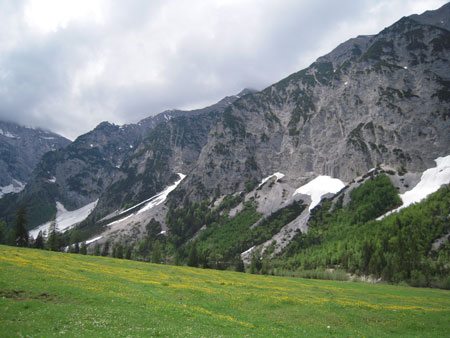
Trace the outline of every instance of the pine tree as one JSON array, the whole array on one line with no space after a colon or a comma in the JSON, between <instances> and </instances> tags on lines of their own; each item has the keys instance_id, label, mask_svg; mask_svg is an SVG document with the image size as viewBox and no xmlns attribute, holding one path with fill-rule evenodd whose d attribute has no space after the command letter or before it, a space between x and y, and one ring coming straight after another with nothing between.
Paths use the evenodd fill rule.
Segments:
<instances>
[{"instance_id":1,"label":"pine tree","mask_svg":"<svg viewBox=\"0 0 450 338\"><path fill-rule=\"evenodd\" d=\"M39 233L35 241L34 246L37 249L44 249L44 247L45 245L43 236L42 231L39 231Z\"/></svg>"},{"instance_id":2,"label":"pine tree","mask_svg":"<svg viewBox=\"0 0 450 338\"><path fill-rule=\"evenodd\" d=\"M193 243L191 246L188 257L187 265L193 267L198 267L198 255L197 250L196 243Z\"/></svg>"},{"instance_id":3,"label":"pine tree","mask_svg":"<svg viewBox=\"0 0 450 338\"><path fill-rule=\"evenodd\" d=\"M87 254L87 246L85 242L83 242L80 248L80 254L85 255Z\"/></svg>"},{"instance_id":4,"label":"pine tree","mask_svg":"<svg viewBox=\"0 0 450 338\"><path fill-rule=\"evenodd\" d=\"M17 212L16 217L14 224L14 231L15 245L20 247L24 247L28 246L29 237L28 232L26 229L26 210L24 206L22 206L24 205L20 206Z\"/></svg>"},{"instance_id":5,"label":"pine tree","mask_svg":"<svg viewBox=\"0 0 450 338\"><path fill-rule=\"evenodd\" d=\"M117 248L117 253L116 251L117 257L117 258L122 259L124 258L124 249L122 245L120 243Z\"/></svg>"},{"instance_id":6,"label":"pine tree","mask_svg":"<svg viewBox=\"0 0 450 338\"><path fill-rule=\"evenodd\" d=\"M6 223L3 221L1 221L0 224L0 244L5 244L6 242L7 236L7 232Z\"/></svg>"},{"instance_id":7,"label":"pine tree","mask_svg":"<svg viewBox=\"0 0 450 338\"><path fill-rule=\"evenodd\" d=\"M162 262L161 255L161 246L158 240L153 244L152 256L151 257L151 261L154 263L158 263L158 264Z\"/></svg>"},{"instance_id":8,"label":"pine tree","mask_svg":"<svg viewBox=\"0 0 450 338\"><path fill-rule=\"evenodd\" d=\"M94 247L94 254L95 256L99 256L100 254L100 246L97 242Z\"/></svg>"},{"instance_id":9,"label":"pine tree","mask_svg":"<svg viewBox=\"0 0 450 338\"><path fill-rule=\"evenodd\" d=\"M49 229L49 233L47 243L47 249L51 251L60 251L60 239L59 232L57 226L57 224L55 218L52 219Z\"/></svg>"},{"instance_id":10,"label":"pine tree","mask_svg":"<svg viewBox=\"0 0 450 338\"><path fill-rule=\"evenodd\" d=\"M109 241L106 241L103 247L103 249L101 255L104 256L108 256L109 254L109 249L110 245Z\"/></svg>"},{"instance_id":11,"label":"pine tree","mask_svg":"<svg viewBox=\"0 0 450 338\"><path fill-rule=\"evenodd\" d=\"M236 259L235 270L235 271L240 272L245 272L245 266L243 261L240 255L237 255Z\"/></svg>"}]
</instances>

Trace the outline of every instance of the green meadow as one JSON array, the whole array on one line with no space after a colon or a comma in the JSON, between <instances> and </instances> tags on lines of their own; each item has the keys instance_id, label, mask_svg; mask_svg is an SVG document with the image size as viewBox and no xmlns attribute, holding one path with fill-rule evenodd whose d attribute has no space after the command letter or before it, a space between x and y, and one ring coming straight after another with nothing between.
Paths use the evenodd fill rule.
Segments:
<instances>
[{"instance_id":1,"label":"green meadow","mask_svg":"<svg viewBox=\"0 0 450 338\"><path fill-rule=\"evenodd\" d=\"M414 337L448 337L450 330L450 292L445 290L428 289L365 283L327 281L255 275L235 272L153 264L102 257L57 253L47 251L0 246L0 337L51 337L56 336L79 337L251 337L376 337L391 336Z\"/></svg>"}]
</instances>

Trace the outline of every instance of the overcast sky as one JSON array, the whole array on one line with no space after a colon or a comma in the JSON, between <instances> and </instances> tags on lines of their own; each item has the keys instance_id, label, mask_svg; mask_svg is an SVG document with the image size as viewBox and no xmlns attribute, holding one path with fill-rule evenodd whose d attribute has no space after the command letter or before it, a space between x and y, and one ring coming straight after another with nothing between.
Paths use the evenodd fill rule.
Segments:
<instances>
[{"instance_id":1,"label":"overcast sky","mask_svg":"<svg viewBox=\"0 0 450 338\"><path fill-rule=\"evenodd\" d=\"M375 34L404 16L439 8L447 0L240 0L73 0L0 0L0 119L13 121L29 126L44 127L72 139L92 129L99 123L106 120L117 124L134 123L145 117L173 108L190 109L212 104L224 96L234 94L246 87L260 90L294 72L306 67L315 60L349 38L364 34Z\"/></svg>"}]
</instances>

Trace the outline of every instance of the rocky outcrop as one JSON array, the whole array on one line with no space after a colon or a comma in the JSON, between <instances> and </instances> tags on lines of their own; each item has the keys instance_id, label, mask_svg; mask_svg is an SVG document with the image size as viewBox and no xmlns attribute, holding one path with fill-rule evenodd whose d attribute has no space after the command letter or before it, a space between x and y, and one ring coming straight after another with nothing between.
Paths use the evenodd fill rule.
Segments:
<instances>
[{"instance_id":1,"label":"rocky outcrop","mask_svg":"<svg viewBox=\"0 0 450 338\"><path fill-rule=\"evenodd\" d=\"M55 133L41 129L28 128L14 123L8 122L0 121L0 187L5 187L11 185L12 189L23 187L30 177L31 172L44 154L50 151L54 151L66 147L71 141Z\"/></svg>"}]
</instances>

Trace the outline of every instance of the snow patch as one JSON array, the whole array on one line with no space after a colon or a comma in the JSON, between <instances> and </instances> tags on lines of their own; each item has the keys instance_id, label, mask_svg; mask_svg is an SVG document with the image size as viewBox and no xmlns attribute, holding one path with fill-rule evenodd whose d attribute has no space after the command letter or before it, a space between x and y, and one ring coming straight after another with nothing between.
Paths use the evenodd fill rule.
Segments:
<instances>
[{"instance_id":1,"label":"snow patch","mask_svg":"<svg viewBox=\"0 0 450 338\"><path fill-rule=\"evenodd\" d=\"M86 245L90 244L102 238L104 236L99 236L97 237L96 237L85 242Z\"/></svg>"},{"instance_id":2,"label":"snow patch","mask_svg":"<svg viewBox=\"0 0 450 338\"><path fill-rule=\"evenodd\" d=\"M56 202L57 213L56 214L56 224L59 231L63 232L71 228L86 219L98 203L98 200L97 200L73 211L67 211L62 203ZM35 228L29 232L32 237L36 238L40 231L44 232L48 232L51 222L49 221Z\"/></svg>"},{"instance_id":3,"label":"snow patch","mask_svg":"<svg viewBox=\"0 0 450 338\"><path fill-rule=\"evenodd\" d=\"M275 180L277 181L283 178L285 175L279 172L277 172L263 179L259 185L258 184L258 188L260 187L270 179L273 177L274 177L278 178Z\"/></svg>"},{"instance_id":4,"label":"snow patch","mask_svg":"<svg viewBox=\"0 0 450 338\"><path fill-rule=\"evenodd\" d=\"M240 254L242 255L240 256L245 255L246 255L250 253L254 250L256 246L252 246L251 248L247 250Z\"/></svg>"},{"instance_id":5,"label":"snow patch","mask_svg":"<svg viewBox=\"0 0 450 338\"><path fill-rule=\"evenodd\" d=\"M437 166L424 171L418 184L412 189L404 193L399 195L403 202L403 204L398 208L389 212L384 215L376 219L380 220L392 213L400 210L414 203L419 202L424 199L429 195L437 191L444 184L450 183L450 155L444 157L440 157L435 160Z\"/></svg>"},{"instance_id":6,"label":"snow patch","mask_svg":"<svg viewBox=\"0 0 450 338\"><path fill-rule=\"evenodd\" d=\"M40 138L47 140L54 140L57 138L53 137L48 137L40 136Z\"/></svg>"},{"instance_id":7,"label":"snow patch","mask_svg":"<svg viewBox=\"0 0 450 338\"><path fill-rule=\"evenodd\" d=\"M20 137L11 133L8 131L3 131L1 128L0 131L0 135L2 135L6 137L16 139L20 139Z\"/></svg>"},{"instance_id":8,"label":"snow patch","mask_svg":"<svg viewBox=\"0 0 450 338\"><path fill-rule=\"evenodd\" d=\"M47 181L51 183L56 183L56 177L53 176L52 178Z\"/></svg>"},{"instance_id":9,"label":"snow patch","mask_svg":"<svg viewBox=\"0 0 450 338\"><path fill-rule=\"evenodd\" d=\"M127 216L118 220L112 222L106 225L107 227L108 225L108 227L123 221L135 215L136 214L131 214Z\"/></svg>"},{"instance_id":10,"label":"snow patch","mask_svg":"<svg viewBox=\"0 0 450 338\"><path fill-rule=\"evenodd\" d=\"M187 175L181 174L183 173L178 173L179 177L181 178L172 185L168 187L164 190L151 198L145 206L136 213L139 214L148 210L149 210L155 206L159 205L165 201L167 197L170 193L171 192L177 188L177 187L186 176Z\"/></svg>"},{"instance_id":11,"label":"snow patch","mask_svg":"<svg viewBox=\"0 0 450 338\"><path fill-rule=\"evenodd\" d=\"M344 84L345 85L349 84L348 83L347 80Z\"/></svg>"},{"instance_id":12,"label":"snow patch","mask_svg":"<svg viewBox=\"0 0 450 338\"><path fill-rule=\"evenodd\" d=\"M311 210L320 203L322 196L331 193L337 193L346 186L341 180L329 177L330 176L319 176L314 179L305 185L297 189L293 194L293 196L297 194L302 194L310 196L312 201L308 209Z\"/></svg>"},{"instance_id":13,"label":"snow patch","mask_svg":"<svg viewBox=\"0 0 450 338\"><path fill-rule=\"evenodd\" d=\"M405 70L409 68L406 66L403 67Z\"/></svg>"},{"instance_id":14,"label":"snow patch","mask_svg":"<svg viewBox=\"0 0 450 338\"><path fill-rule=\"evenodd\" d=\"M129 148L132 149L133 147L133 145L129 145Z\"/></svg>"},{"instance_id":15,"label":"snow patch","mask_svg":"<svg viewBox=\"0 0 450 338\"><path fill-rule=\"evenodd\" d=\"M135 212L125 217L107 224L108 227L115 224L123 221L136 215L146 211L164 202L169 194L177 187L186 176L182 173L178 173L180 179L173 184L174 185L169 186L161 192L155 195L150 198L139 203L119 213L119 216L127 212L140 206L144 206L136 212Z\"/></svg>"},{"instance_id":16,"label":"snow patch","mask_svg":"<svg viewBox=\"0 0 450 338\"><path fill-rule=\"evenodd\" d=\"M13 179L13 183L9 184L8 186L0 187L0 198L4 197L3 196L3 195L11 193L17 193L23 190L25 186L23 183L15 179Z\"/></svg>"}]
</instances>

